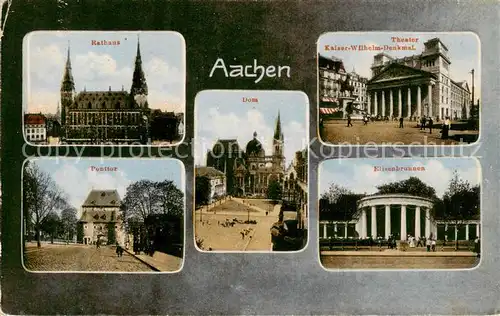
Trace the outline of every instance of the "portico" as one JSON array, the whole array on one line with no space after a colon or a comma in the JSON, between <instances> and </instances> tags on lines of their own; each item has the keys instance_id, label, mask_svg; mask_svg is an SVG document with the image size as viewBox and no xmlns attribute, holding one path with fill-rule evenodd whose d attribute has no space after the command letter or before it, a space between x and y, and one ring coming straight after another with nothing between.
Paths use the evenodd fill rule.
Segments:
<instances>
[{"instance_id":1,"label":"portico","mask_svg":"<svg viewBox=\"0 0 500 316\"><path fill-rule=\"evenodd\" d=\"M435 75L429 72L398 64L392 64L368 81L367 88L367 93L368 105L367 112L373 115L383 117L399 117L410 118L426 116L434 116L438 113L439 103L433 101L433 85L435 85L437 79Z\"/></svg>"}]
</instances>

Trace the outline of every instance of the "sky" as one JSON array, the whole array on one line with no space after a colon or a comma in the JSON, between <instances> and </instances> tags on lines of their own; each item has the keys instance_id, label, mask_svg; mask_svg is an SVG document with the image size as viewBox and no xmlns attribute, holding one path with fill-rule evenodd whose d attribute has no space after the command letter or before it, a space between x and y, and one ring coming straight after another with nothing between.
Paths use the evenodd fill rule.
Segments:
<instances>
[{"instance_id":1,"label":"sky","mask_svg":"<svg viewBox=\"0 0 500 316\"><path fill-rule=\"evenodd\" d=\"M386 158L384 159L341 159L327 160L320 164L319 169L319 189L320 195L327 191L332 183L345 187L351 190L355 193L361 193L373 194L377 192L376 186L393 182L407 179L412 176L417 177L425 183L435 188L437 196L441 197L447 189L455 169L458 173L460 178L468 181L473 185L480 184L480 168L477 160L470 158L404 159L394 159ZM374 172L374 166L387 167L404 167L417 166L424 167L425 171L403 172Z\"/></svg>"},{"instance_id":2,"label":"sky","mask_svg":"<svg viewBox=\"0 0 500 316\"><path fill-rule=\"evenodd\" d=\"M205 91L199 94L195 101L195 165L206 165L206 158L207 150L211 150L218 139L237 139L239 145L244 151L247 144L253 137L253 133L257 131L257 138L263 145L266 155L272 155L272 143L278 112L280 113L282 130L284 135L284 153L287 167L291 162L296 152L307 147L309 138L307 133L309 104L307 96L301 92L285 91ZM243 97L258 99L258 102L243 102Z\"/></svg>"},{"instance_id":3,"label":"sky","mask_svg":"<svg viewBox=\"0 0 500 316\"><path fill-rule=\"evenodd\" d=\"M328 57L336 57L342 59L344 63L345 70L350 72L355 68L355 72L367 78L371 78L371 66L374 56L383 51L325 51L324 45L361 45L365 44L388 45L398 44L392 42L391 37L413 37L418 38L415 51L384 51L392 57L399 58L419 54L423 52L424 46L424 42L432 38L438 37L448 49L449 58L451 62L450 67L450 76L453 81L462 81L466 80L471 90L472 88L470 69L475 69L475 99L481 98L481 92L480 45L479 39L475 34L468 32L458 33L433 33L381 32L345 33L340 32L336 33L326 33L322 35L318 41L318 53Z\"/></svg>"},{"instance_id":4,"label":"sky","mask_svg":"<svg viewBox=\"0 0 500 316\"><path fill-rule=\"evenodd\" d=\"M185 45L183 37L179 34L174 32L85 32L41 31L29 33L24 39L23 46L23 109L30 113L56 113L57 106L60 101L60 87L65 67L68 47L70 44L70 56L76 92L86 91L108 91L110 86L113 91L121 91L122 87L129 92L131 87L137 47L137 41L139 36L143 68L148 86L148 101L150 108L180 112L184 112L185 106ZM120 41L120 45L109 45L99 46L91 45L91 40Z\"/></svg>"},{"instance_id":5,"label":"sky","mask_svg":"<svg viewBox=\"0 0 500 316\"><path fill-rule=\"evenodd\" d=\"M70 204L78 210L78 216L80 216L81 206L92 189L104 189L109 190L116 189L122 199L125 197L126 189L128 185L136 181L143 180L159 181L170 180L182 191L184 191L184 169L183 165L179 160L173 159L113 159L109 158L103 159L95 158L40 158L29 161L36 164L41 170L50 174L56 183L68 196ZM118 171L108 171L98 172L90 170L92 166L97 167L116 167Z\"/></svg>"}]
</instances>

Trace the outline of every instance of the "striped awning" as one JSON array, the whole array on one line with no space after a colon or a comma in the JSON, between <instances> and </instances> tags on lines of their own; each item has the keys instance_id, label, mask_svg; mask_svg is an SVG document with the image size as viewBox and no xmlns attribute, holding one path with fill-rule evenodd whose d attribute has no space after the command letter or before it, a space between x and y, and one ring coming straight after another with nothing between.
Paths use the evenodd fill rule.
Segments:
<instances>
[{"instance_id":1,"label":"striped awning","mask_svg":"<svg viewBox=\"0 0 500 316\"><path fill-rule=\"evenodd\" d=\"M320 108L320 113L323 114L334 114L334 113L342 111L342 108Z\"/></svg>"},{"instance_id":2,"label":"striped awning","mask_svg":"<svg viewBox=\"0 0 500 316\"><path fill-rule=\"evenodd\" d=\"M322 97L321 101L324 102L328 102L337 103L338 101L338 99L337 98L329 97Z\"/></svg>"}]
</instances>

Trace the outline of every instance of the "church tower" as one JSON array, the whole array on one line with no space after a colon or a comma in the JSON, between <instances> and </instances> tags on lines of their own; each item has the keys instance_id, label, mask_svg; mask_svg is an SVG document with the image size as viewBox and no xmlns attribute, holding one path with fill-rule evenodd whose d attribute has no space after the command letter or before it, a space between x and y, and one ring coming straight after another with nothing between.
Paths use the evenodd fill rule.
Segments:
<instances>
[{"instance_id":1,"label":"church tower","mask_svg":"<svg viewBox=\"0 0 500 316\"><path fill-rule=\"evenodd\" d=\"M60 90L61 98L61 112L60 117L62 126L66 125L66 113L69 108L73 103L75 94L75 85L74 80L72 74L72 70L70 58L70 48L68 44L67 59Z\"/></svg>"},{"instance_id":2,"label":"church tower","mask_svg":"<svg viewBox=\"0 0 500 316\"><path fill-rule=\"evenodd\" d=\"M148 107L147 102L148 89L144 72L142 68L142 61L140 51L140 43L138 38L136 56L131 88L130 93L132 100L137 106L146 108ZM135 96L143 95L142 99Z\"/></svg>"},{"instance_id":3,"label":"church tower","mask_svg":"<svg viewBox=\"0 0 500 316\"><path fill-rule=\"evenodd\" d=\"M273 138L273 156L275 159L279 159L279 166L283 168L284 168L284 159L283 150L284 142L284 138L281 126L280 114L278 110L278 114Z\"/></svg>"}]
</instances>

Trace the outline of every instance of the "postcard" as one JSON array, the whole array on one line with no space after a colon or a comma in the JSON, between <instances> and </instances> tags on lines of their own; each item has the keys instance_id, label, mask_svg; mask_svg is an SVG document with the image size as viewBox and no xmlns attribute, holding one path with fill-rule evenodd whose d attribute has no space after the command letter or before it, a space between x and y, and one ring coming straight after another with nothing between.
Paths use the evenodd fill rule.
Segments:
<instances>
[{"instance_id":1,"label":"postcard","mask_svg":"<svg viewBox=\"0 0 500 316\"><path fill-rule=\"evenodd\" d=\"M180 161L173 159L125 159L63 158L33 158L25 161L23 172L23 229L24 267L31 272L175 272L181 270L184 254L184 212L185 208L184 179L184 168Z\"/></svg>"},{"instance_id":2,"label":"postcard","mask_svg":"<svg viewBox=\"0 0 500 316\"><path fill-rule=\"evenodd\" d=\"M182 36L175 32L109 32L43 31L28 33L24 39L23 96L23 128L25 139L30 144L41 145L85 144L90 145L114 144L143 145L170 145L178 143L183 139L184 131L185 95L185 44Z\"/></svg>"},{"instance_id":3,"label":"postcard","mask_svg":"<svg viewBox=\"0 0 500 316\"><path fill-rule=\"evenodd\" d=\"M308 210L308 99L304 93L292 91L202 91L195 100L195 212L194 221L195 240L197 248L202 251L249 252L298 251L307 244Z\"/></svg>"},{"instance_id":4,"label":"postcard","mask_svg":"<svg viewBox=\"0 0 500 316\"><path fill-rule=\"evenodd\" d=\"M472 268L479 264L481 249L480 165L475 158L417 158L387 159L367 159L327 160L320 165L319 176L319 248L321 264L328 269L463 269Z\"/></svg>"},{"instance_id":5,"label":"postcard","mask_svg":"<svg viewBox=\"0 0 500 316\"><path fill-rule=\"evenodd\" d=\"M319 133L324 142L337 145L374 143L380 145L447 145L468 144L476 142L479 136L480 125L481 92L480 45L479 38L473 33L418 33L374 32L352 33L351 32L323 33L318 42L318 83Z\"/></svg>"}]
</instances>

